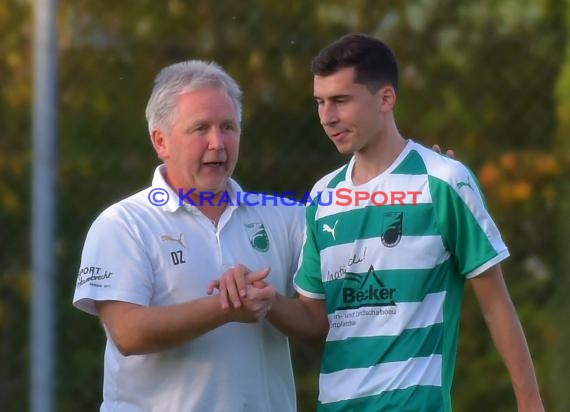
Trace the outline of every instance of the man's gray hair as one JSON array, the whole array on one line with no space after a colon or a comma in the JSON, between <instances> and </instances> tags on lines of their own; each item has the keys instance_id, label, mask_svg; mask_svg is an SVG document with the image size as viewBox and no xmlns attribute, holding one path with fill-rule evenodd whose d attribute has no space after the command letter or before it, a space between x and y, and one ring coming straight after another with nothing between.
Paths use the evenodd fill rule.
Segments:
<instances>
[{"instance_id":1,"label":"man's gray hair","mask_svg":"<svg viewBox=\"0 0 570 412\"><path fill-rule=\"evenodd\" d=\"M152 136L153 129L162 128L166 133L170 133L177 116L176 107L178 97L182 94L200 89L211 88L225 91L234 103L239 122L241 123L242 113L242 106L241 102L242 92L236 81L216 63L197 60L190 60L170 65L162 69L155 78L153 89L145 111L149 132Z\"/></svg>"}]
</instances>

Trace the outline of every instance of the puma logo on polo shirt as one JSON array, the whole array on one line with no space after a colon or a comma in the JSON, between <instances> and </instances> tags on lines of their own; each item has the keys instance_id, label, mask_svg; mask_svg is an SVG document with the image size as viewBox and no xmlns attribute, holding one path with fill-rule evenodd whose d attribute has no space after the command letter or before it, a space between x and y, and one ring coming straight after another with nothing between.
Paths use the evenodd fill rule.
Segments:
<instances>
[{"instance_id":1,"label":"puma logo on polo shirt","mask_svg":"<svg viewBox=\"0 0 570 412\"><path fill-rule=\"evenodd\" d=\"M182 240L184 234L180 233L178 238L175 238L169 235L162 235L161 238L162 241L171 241L175 242L179 244L183 247L186 248Z\"/></svg>"}]
</instances>

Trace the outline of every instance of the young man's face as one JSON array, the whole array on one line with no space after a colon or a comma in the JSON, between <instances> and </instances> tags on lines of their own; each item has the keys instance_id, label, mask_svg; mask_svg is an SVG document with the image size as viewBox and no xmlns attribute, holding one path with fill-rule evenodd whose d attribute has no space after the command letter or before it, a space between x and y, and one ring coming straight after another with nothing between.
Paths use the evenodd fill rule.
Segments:
<instances>
[{"instance_id":1,"label":"young man's face","mask_svg":"<svg viewBox=\"0 0 570 412\"><path fill-rule=\"evenodd\" d=\"M370 144L380 138L383 124L381 113L381 103L380 93L372 94L366 86L354 82L355 75L354 68L344 68L329 76L314 76L314 96L318 106L318 114L322 125L326 133L336 146L339 152L348 154L364 150Z\"/></svg>"},{"instance_id":2,"label":"young man's face","mask_svg":"<svg viewBox=\"0 0 570 412\"><path fill-rule=\"evenodd\" d=\"M240 127L236 108L231 98L222 90L206 88L192 91L179 96L176 108L177 114L172 129L168 134L157 130L153 134L153 141L159 157L165 162L167 171L167 180L176 192L181 188L186 190L195 188L196 192L205 191L218 193L226 189L228 180L232 174L237 162L239 149Z\"/></svg>"}]
</instances>

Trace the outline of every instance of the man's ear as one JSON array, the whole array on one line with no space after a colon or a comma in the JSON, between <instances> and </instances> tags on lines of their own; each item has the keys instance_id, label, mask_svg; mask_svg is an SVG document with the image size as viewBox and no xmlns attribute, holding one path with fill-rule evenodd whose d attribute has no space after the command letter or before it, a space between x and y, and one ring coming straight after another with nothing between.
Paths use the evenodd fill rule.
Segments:
<instances>
[{"instance_id":1,"label":"man's ear","mask_svg":"<svg viewBox=\"0 0 570 412\"><path fill-rule=\"evenodd\" d=\"M392 111L396 103L397 99L395 89L391 86L384 86L377 92L378 96L379 110L382 112L387 112Z\"/></svg>"},{"instance_id":2,"label":"man's ear","mask_svg":"<svg viewBox=\"0 0 570 412\"><path fill-rule=\"evenodd\" d=\"M154 148L159 158L163 160L168 157L168 146L166 142L167 136L159 129L154 129L151 134L151 140Z\"/></svg>"}]
</instances>

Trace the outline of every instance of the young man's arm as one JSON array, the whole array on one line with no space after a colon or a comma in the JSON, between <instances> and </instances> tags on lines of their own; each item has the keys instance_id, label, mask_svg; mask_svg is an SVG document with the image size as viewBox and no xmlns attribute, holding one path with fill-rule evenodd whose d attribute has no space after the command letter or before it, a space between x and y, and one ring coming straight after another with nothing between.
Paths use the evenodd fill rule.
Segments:
<instances>
[{"instance_id":1,"label":"young man's arm","mask_svg":"<svg viewBox=\"0 0 570 412\"><path fill-rule=\"evenodd\" d=\"M479 275L470 280L493 340L508 370L512 383L517 402L519 412L540 412L544 411L530 353L522 327L504 281L500 265L497 264Z\"/></svg>"},{"instance_id":2,"label":"young man's arm","mask_svg":"<svg viewBox=\"0 0 570 412\"><path fill-rule=\"evenodd\" d=\"M301 295L296 298L291 298L281 295L277 295L267 315L267 319L276 327L285 334L295 339L312 344L319 344L323 342L329 329L329 325L325 301L311 298Z\"/></svg>"}]
</instances>

